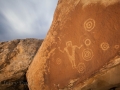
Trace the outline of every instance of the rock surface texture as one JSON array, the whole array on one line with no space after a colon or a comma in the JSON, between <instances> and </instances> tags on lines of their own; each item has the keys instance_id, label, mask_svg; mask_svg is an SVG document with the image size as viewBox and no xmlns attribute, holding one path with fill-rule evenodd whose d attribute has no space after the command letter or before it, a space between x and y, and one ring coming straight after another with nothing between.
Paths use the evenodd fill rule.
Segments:
<instances>
[{"instance_id":1,"label":"rock surface texture","mask_svg":"<svg viewBox=\"0 0 120 90\"><path fill-rule=\"evenodd\" d=\"M108 64L102 67L95 75L90 78L86 80L82 83L78 84L74 89L75 90L120 90L120 56L116 56L114 59L110 60Z\"/></svg>"},{"instance_id":2,"label":"rock surface texture","mask_svg":"<svg viewBox=\"0 0 120 90\"><path fill-rule=\"evenodd\" d=\"M58 3L54 16L54 18L50 29L42 45L29 68L28 72L27 73L27 77L29 88L31 90L78 90L80 89L75 89L78 85L95 74L97 72L112 59L118 55L120 50L120 17L120 0L59 0Z\"/></svg>"},{"instance_id":3,"label":"rock surface texture","mask_svg":"<svg viewBox=\"0 0 120 90\"><path fill-rule=\"evenodd\" d=\"M28 90L28 88L26 78L26 72L28 68L28 67L32 61L34 56L36 53L42 42L42 40L32 39L25 39L23 40L16 40L4 42L0 42L0 90Z\"/></svg>"}]
</instances>

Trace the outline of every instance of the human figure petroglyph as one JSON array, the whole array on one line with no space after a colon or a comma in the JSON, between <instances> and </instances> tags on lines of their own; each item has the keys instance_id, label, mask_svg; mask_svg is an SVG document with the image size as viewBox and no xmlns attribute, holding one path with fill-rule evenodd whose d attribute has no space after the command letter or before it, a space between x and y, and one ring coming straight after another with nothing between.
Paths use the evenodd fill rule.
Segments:
<instances>
[{"instance_id":1,"label":"human figure petroglyph","mask_svg":"<svg viewBox=\"0 0 120 90\"><path fill-rule=\"evenodd\" d=\"M72 41L68 41L67 43L66 41L66 48L65 46L64 50L61 50L59 46L59 50L63 53L66 52L70 61L72 65L72 68L75 69L76 68L75 59L75 50L76 48L80 49L83 45L82 44L79 48L77 45L72 45ZM67 49L70 48L72 49L72 53L70 54L69 50Z\"/></svg>"}]
</instances>

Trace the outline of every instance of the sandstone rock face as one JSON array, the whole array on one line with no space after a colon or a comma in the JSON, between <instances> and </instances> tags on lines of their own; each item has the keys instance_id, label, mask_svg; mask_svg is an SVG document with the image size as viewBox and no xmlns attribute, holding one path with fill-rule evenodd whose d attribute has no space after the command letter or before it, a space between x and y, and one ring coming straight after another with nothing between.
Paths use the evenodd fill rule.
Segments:
<instances>
[{"instance_id":1,"label":"sandstone rock face","mask_svg":"<svg viewBox=\"0 0 120 90\"><path fill-rule=\"evenodd\" d=\"M119 73L120 67L120 56L118 56L112 60L108 61L110 62L102 68L101 68L99 72L87 80L86 80L82 83L79 84L73 89L78 90L120 90L120 71Z\"/></svg>"},{"instance_id":2,"label":"sandstone rock face","mask_svg":"<svg viewBox=\"0 0 120 90\"><path fill-rule=\"evenodd\" d=\"M113 58L118 55L118 53L120 50L120 39L119 41L120 35L120 24L119 26L120 20L120 1L118 0L59 0L51 27L42 45L29 68L27 75L27 78L30 90L69 90L74 89L77 85L93 75L98 71Z\"/></svg>"},{"instance_id":3,"label":"sandstone rock face","mask_svg":"<svg viewBox=\"0 0 120 90\"><path fill-rule=\"evenodd\" d=\"M26 79L26 75L25 75L28 68L28 67L32 61L34 56L36 53L42 42L42 40L32 39L25 39L23 40L16 40L5 42L0 42L0 90L28 90Z\"/></svg>"}]
</instances>

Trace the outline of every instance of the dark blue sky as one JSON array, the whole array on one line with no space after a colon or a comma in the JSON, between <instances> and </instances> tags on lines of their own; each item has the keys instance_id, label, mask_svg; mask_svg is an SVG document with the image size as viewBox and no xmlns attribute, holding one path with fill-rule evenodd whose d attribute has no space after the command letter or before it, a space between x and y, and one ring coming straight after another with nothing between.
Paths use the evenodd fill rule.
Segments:
<instances>
[{"instance_id":1,"label":"dark blue sky","mask_svg":"<svg viewBox=\"0 0 120 90\"><path fill-rule=\"evenodd\" d=\"M16 39L32 38L36 38L43 39L47 33L50 27L53 17L54 12L57 4L58 0L0 0L0 41L4 41Z\"/></svg>"}]
</instances>

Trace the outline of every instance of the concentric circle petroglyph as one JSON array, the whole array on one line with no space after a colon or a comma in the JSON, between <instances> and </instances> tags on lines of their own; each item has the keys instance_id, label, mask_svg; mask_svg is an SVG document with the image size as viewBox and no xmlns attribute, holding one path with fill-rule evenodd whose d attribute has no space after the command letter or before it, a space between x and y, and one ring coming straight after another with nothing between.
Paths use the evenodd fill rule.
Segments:
<instances>
[{"instance_id":1,"label":"concentric circle petroglyph","mask_svg":"<svg viewBox=\"0 0 120 90\"><path fill-rule=\"evenodd\" d=\"M82 57L84 60L89 61L93 58L93 51L90 49L84 49L82 53Z\"/></svg>"},{"instance_id":2,"label":"concentric circle petroglyph","mask_svg":"<svg viewBox=\"0 0 120 90\"><path fill-rule=\"evenodd\" d=\"M60 65L62 61L61 60L60 58L57 58L56 62L59 66Z\"/></svg>"},{"instance_id":3,"label":"concentric circle petroglyph","mask_svg":"<svg viewBox=\"0 0 120 90\"><path fill-rule=\"evenodd\" d=\"M119 45L115 45L114 47L115 49L119 49L120 47Z\"/></svg>"},{"instance_id":4,"label":"concentric circle petroglyph","mask_svg":"<svg viewBox=\"0 0 120 90\"><path fill-rule=\"evenodd\" d=\"M86 69L86 67L84 63L79 63L77 67L78 72L80 73L84 73Z\"/></svg>"},{"instance_id":5,"label":"concentric circle petroglyph","mask_svg":"<svg viewBox=\"0 0 120 90\"><path fill-rule=\"evenodd\" d=\"M103 51L104 49L104 51L109 49L109 44L107 42L103 42L103 44L102 42L100 46Z\"/></svg>"},{"instance_id":6,"label":"concentric circle petroglyph","mask_svg":"<svg viewBox=\"0 0 120 90\"><path fill-rule=\"evenodd\" d=\"M84 22L84 26L85 30L90 31L95 27L95 21L92 19L90 18Z\"/></svg>"},{"instance_id":7,"label":"concentric circle petroglyph","mask_svg":"<svg viewBox=\"0 0 120 90\"><path fill-rule=\"evenodd\" d=\"M72 42L71 41L67 41L69 42L66 42L66 46L68 47L72 46Z\"/></svg>"},{"instance_id":8,"label":"concentric circle petroglyph","mask_svg":"<svg viewBox=\"0 0 120 90\"><path fill-rule=\"evenodd\" d=\"M89 46L91 44L91 40L89 39L85 39L84 43L85 43L86 46Z\"/></svg>"}]
</instances>

